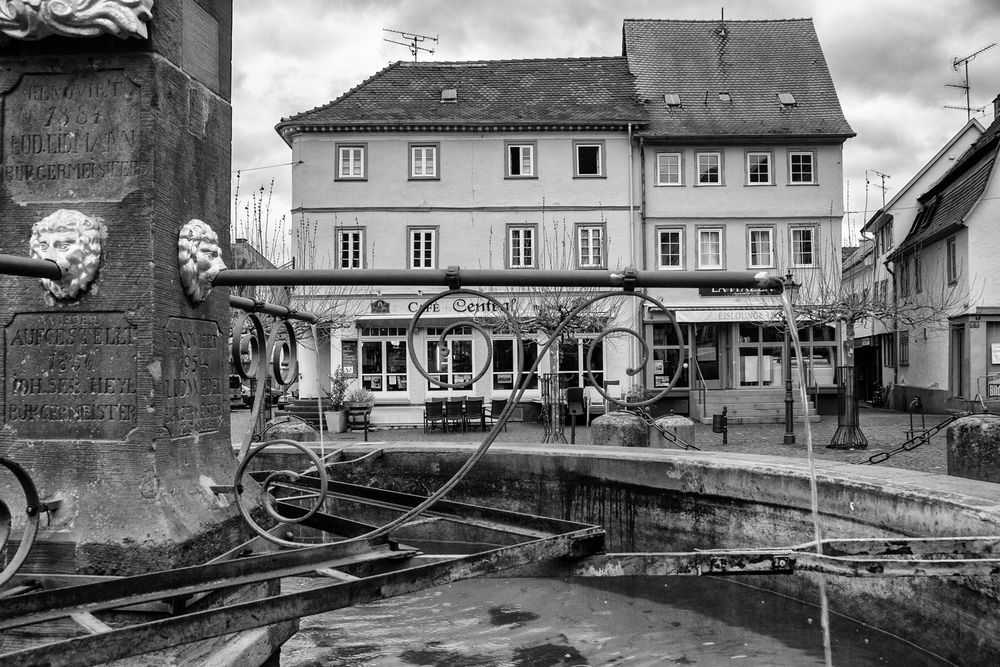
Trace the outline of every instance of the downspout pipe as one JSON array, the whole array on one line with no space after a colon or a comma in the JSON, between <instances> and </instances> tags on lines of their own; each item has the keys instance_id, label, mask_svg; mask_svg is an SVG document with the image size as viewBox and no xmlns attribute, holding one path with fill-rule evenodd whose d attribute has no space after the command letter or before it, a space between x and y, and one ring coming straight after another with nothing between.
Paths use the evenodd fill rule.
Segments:
<instances>
[{"instance_id":1,"label":"downspout pipe","mask_svg":"<svg viewBox=\"0 0 1000 667\"><path fill-rule=\"evenodd\" d=\"M629 221L629 266L636 267L635 247L634 175L633 125L630 121L627 127L628 151L628 199ZM641 323L640 319L641 305L632 299L632 330L637 331L641 330ZM636 344L634 337L629 336L629 367L638 368Z\"/></svg>"},{"instance_id":2,"label":"downspout pipe","mask_svg":"<svg viewBox=\"0 0 1000 667\"><path fill-rule=\"evenodd\" d=\"M899 325L898 312L899 305L896 275L889 265L888 259L883 264L888 274L892 276L893 298L893 382L892 390L898 385L899 367L899 333L898 329Z\"/></svg>"}]
</instances>

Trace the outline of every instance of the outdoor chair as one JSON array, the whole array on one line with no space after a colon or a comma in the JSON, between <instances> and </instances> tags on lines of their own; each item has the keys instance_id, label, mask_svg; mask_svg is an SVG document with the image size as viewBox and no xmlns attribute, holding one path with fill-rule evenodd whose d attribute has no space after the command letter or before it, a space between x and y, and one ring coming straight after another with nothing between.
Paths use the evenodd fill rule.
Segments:
<instances>
[{"instance_id":1,"label":"outdoor chair","mask_svg":"<svg viewBox=\"0 0 1000 667\"><path fill-rule=\"evenodd\" d=\"M465 412L464 429L471 430L478 428L482 431L486 431L486 424L484 406L484 399L481 397L470 397L465 399Z\"/></svg>"},{"instance_id":2,"label":"outdoor chair","mask_svg":"<svg viewBox=\"0 0 1000 667\"><path fill-rule=\"evenodd\" d=\"M444 408L445 404L443 398L434 398L426 401L423 416L424 431L425 433L434 428L439 427L446 432L447 423L445 419Z\"/></svg>"},{"instance_id":3,"label":"outdoor chair","mask_svg":"<svg viewBox=\"0 0 1000 667\"><path fill-rule=\"evenodd\" d=\"M347 425L350 430L364 430L364 441L367 443L370 424L370 417L373 406L365 404L366 405L347 405Z\"/></svg>"},{"instance_id":4,"label":"outdoor chair","mask_svg":"<svg viewBox=\"0 0 1000 667\"><path fill-rule=\"evenodd\" d=\"M449 426L453 425L457 427L461 426L464 431L465 429L464 402L464 398L448 398L445 403L445 429L447 430Z\"/></svg>"},{"instance_id":5,"label":"outdoor chair","mask_svg":"<svg viewBox=\"0 0 1000 667\"><path fill-rule=\"evenodd\" d=\"M588 413L584 389L580 387L571 387L566 390L566 400L567 414L569 415L571 427L571 438L570 443L575 445L575 429L577 417L581 415L585 415L585 420Z\"/></svg>"},{"instance_id":6,"label":"outdoor chair","mask_svg":"<svg viewBox=\"0 0 1000 667\"><path fill-rule=\"evenodd\" d=\"M485 417L490 420L491 425L500 419L500 417L507 405L509 399L492 399L489 412ZM503 431L507 431L507 424L504 422Z\"/></svg>"}]
</instances>

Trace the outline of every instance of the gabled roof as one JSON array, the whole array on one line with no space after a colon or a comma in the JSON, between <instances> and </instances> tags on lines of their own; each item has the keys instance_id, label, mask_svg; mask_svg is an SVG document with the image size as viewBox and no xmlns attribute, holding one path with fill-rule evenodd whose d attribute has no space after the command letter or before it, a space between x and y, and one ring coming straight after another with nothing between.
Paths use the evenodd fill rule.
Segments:
<instances>
[{"instance_id":1,"label":"gabled roof","mask_svg":"<svg viewBox=\"0 0 1000 667\"><path fill-rule=\"evenodd\" d=\"M650 123L640 134L666 138L761 137L772 136L778 138L803 137L842 140L855 135L845 118L811 19L736 21L628 20L623 24L623 49L636 80L638 93L650 117ZM677 93L681 106L667 106L663 96ZM785 105L778 101L781 93L791 93L795 104ZM720 100L720 93L729 93L730 101Z\"/></svg>"},{"instance_id":2,"label":"gabled roof","mask_svg":"<svg viewBox=\"0 0 1000 667\"><path fill-rule=\"evenodd\" d=\"M326 105L284 119L275 127L287 141L290 134L299 131L326 131L355 128L376 129L409 129L447 126L453 129L490 126L550 128L587 126L592 127L621 127L644 120L644 113L636 98L633 78L624 57L546 59L457 62L399 62L392 64ZM457 94L454 102L442 102L442 92L453 88Z\"/></svg>"},{"instance_id":3,"label":"gabled roof","mask_svg":"<svg viewBox=\"0 0 1000 667\"><path fill-rule=\"evenodd\" d=\"M965 226L965 218L982 196L994 168L1000 143L1000 118L999 116L945 174L942 178L917 199L921 207L906 237L897 249L887 258L893 261L915 247L935 241Z\"/></svg>"},{"instance_id":4,"label":"gabled roof","mask_svg":"<svg viewBox=\"0 0 1000 667\"><path fill-rule=\"evenodd\" d=\"M970 129L978 133L977 139L985 131L978 119L972 118L913 176L884 206L884 210L891 210L894 206L924 174L928 171L954 147L957 142ZM862 231L867 232L881 226L883 221L878 218L883 214L883 210L879 209L862 228Z\"/></svg>"}]
</instances>

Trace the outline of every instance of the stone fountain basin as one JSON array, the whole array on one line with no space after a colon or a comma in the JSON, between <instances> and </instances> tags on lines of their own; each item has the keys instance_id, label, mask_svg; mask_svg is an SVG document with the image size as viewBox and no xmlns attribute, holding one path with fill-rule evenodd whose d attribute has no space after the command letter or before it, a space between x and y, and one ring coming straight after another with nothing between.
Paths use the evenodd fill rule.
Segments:
<instances>
[{"instance_id":1,"label":"stone fountain basin","mask_svg":"<svg viewBox=\"0 0 1000 667\"><path fill-rule=\"evenodd\" d=\"M606 530L608 552L648 552L724 548L783 548L813 540L808 464L801 458L686 451L559 445L503 445L495 445L447 499L602 525ZM1000 536L1000 485L896 468L816 461L822 530L824 539L910 537ZM831 609L898 636L958 664L996 664L1000 651L1000 577L984 576L863 578L825 575ZM349 459L380 447L384 454L353 466L336 466L339 479L425 495L440 487L469 457L474 444L373 442L348 446L343 455ZM797 573L793 575L743 576L739 580L811 602L818 602L817 574ZM302 468L301 461L276 451L260 462L260 467Z\"/></svg>"}]
</instances>

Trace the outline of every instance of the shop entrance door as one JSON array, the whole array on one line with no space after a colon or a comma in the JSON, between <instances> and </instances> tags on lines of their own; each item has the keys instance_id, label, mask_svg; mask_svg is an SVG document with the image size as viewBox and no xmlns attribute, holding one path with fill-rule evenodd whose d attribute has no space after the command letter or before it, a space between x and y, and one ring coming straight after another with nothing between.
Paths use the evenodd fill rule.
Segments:
<instances>
[{"instance_id":1,"label":"shop entrance door","mask_svg":"<svg viewBox=\"0 0 1000 667\"><path fill-rule=\"evenodd\" d=\"M699 323L694 326L691 346L693 363L696 367L696 371L692 373L691 379L694 387L703 378L707 389L721 389L724 385L725 365L723 355L725 348L724 339L729 325L705 323Z\"/></svg>"}]
</instances>

